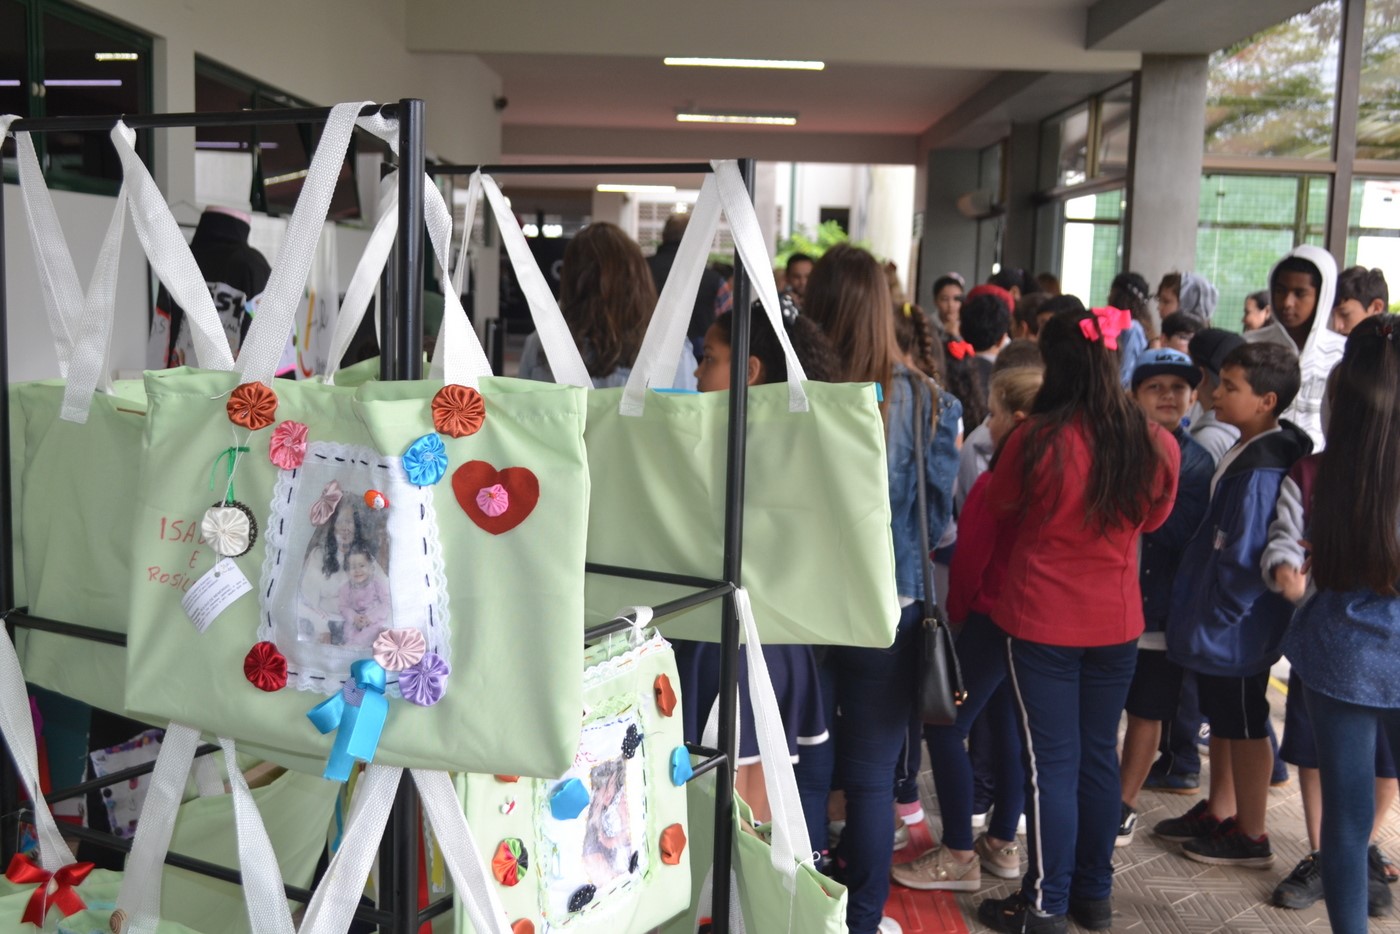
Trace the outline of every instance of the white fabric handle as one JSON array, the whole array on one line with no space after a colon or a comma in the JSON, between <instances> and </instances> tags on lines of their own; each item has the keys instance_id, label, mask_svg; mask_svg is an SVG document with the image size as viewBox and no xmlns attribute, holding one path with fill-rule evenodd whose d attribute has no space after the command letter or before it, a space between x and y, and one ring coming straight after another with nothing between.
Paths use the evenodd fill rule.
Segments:
<instances>
[{"instance_id":1,"label":"white fabric handle","mask_svg":"<svg viewBox=\"0 0 1400 934\"><path fill-rule=\"evenodd\" d=\"M39 863L46 871L55 872L74 861L71 852L59 832L51 811L40 790L37 748L33 719L25 687L25 682L14 646L6 629L0 626L0 733L10 751L22 786L32 803L39 844Z\"/></svg>"},{"instance_id":2,"label":"white fabric handle","mask_svg":"<svg viewBox=\"0 0 1400 934\"><path fill-rule=\"evenodd\" d=\"M454 275L452 292L458 295L469 252L470 234L483 193L490 206L506 252L528 306L545 354L557 383L592 389L592 380L560 310L519 226L496 182L478 171L471 175L468 186L462 248ZM446 362L438 352L433 360L432 376L446 375L444 368ZM441 264L446 258L445 244L441 251L434 243ZM447 343L444 335L439 347Z\"/></svg>"},{"instance_id":3,"label":"white fabric handle","mask_svg":"<svg viewBox=\"0 0 1400 934\"><path fill-rule=\"evenodd\" d=\"M736 161L712 161L713 175L706 177L629 379L618 411L624 415L641 416L649 386L669 386L677 371L685 335L710 246L718 226L720 210L728 218L735 246L742 264L757 292L761 306L781 345L786 362L790 412L808 412L808 400L802 382L807 376L794 350L782 320L781 307L772 273L772 259L767 249L754 208Z\"/></svg>"},{"instance_id":4,"label":"white fabric handle","mask_svg":"<svg viewBox=\"0 0 1400 934\"><path fill-rule=\"evenodd\" d=\"M344 934L351 923L378 851L376 844L382 837L402 774L401 768L369 764L355 790L341 845L333 857L305 912L299 931L303 934Z\"/></svg>"},{"instance_id":5,"label":"white fabric handle","mask_svg":"<svg viewBox=\"0 0 1400 934\"><path fill-rule=\"evenodd\" d=\"M418 788L424 812L440 846L444 861L453 879L457 894L463 903L477 934L510 934L511 926L498 895L488 862L484 860L466 821L462 807L450 778L446 772L414 769L411 773Z\"/></svg>"},{"instance_id":6,"label":"white fabric handle","mask_svg":"<svg viewBox=\"0 0 1400 934\"><path fill-rule=\"evenodd\" d=\"M60 417L80 424L86 422L94 391L112 392L109 360L111 335L115 313L115 291L127 205L126 184L122 185L87 288L83 290L29 133L16 133L15 138L21 193L29 222L29 232L41 280L41 294L55 344L60 373L68 380ZM15 117L0 117L0 138Z\"/></svg>"},{"instance_id":7,"label":"white fabric handle","mask_svg":"<svg viewBox=\"0 0 1400 934\"><path fill-rule=\"evenodd\" d=\"M204 369L233 370L233 356L205 280L161 192L134 149L135 133L120 120L111 132L111 138L123 166L124 181L129 193L133 225L149 262L166 289L183 310L192 338L196 360Z\"/></svg>"},{"instance_id":8,"label":"white fabric handle","mask_svg":"<svg viewBox=\"0 0 1400 934\"><path fill-rule=\"evenodd\" d=\"M263 934L293 934L294 928L283 885L283 878L263 821L245 777L238 765L234 741L220 737L219 742L223 752L234 808L240 869L245 900L251 930Z\"/></svg>"}]
</instances>

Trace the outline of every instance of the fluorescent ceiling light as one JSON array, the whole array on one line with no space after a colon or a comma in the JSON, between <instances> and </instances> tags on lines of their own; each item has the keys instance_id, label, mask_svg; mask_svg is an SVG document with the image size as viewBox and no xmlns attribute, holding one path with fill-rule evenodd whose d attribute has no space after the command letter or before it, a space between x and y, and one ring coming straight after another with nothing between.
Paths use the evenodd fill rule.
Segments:
<instances>
[{"instance_id":1,"label":"fluorescent ceiling light","mask_svg":"<svg viewBox=\"0 0 1400 934\"><path fill-rule=\"evenodd\" d=\"M196 141L196 149L225 150L249 150L249 146L246 142L232 141ZM276 142L259 142L259 149L277 149L280 144Z\"/></svg>"},{"instance_id":2,"label":"fluorescent ceiling light","mask_svg":"<svg viewBox=\"0 0 1400 934\"><path fill-rule=\"evenodd\" d=\"M139 61L139 53L133 52L98 52L93 54L96 62Z\"/></svg>"},{"instance_id":3,"label":"fluorescent ceiling light","mask_svg":"<svg viewBox=\"0 0 1400 934\"><path fill-rule=\"evenodd\" d=\"M596 191L603 193L647 193L670 194L676 192L676 187L669 185L621 184L606 184L597 184Z\"/></svg>"},{"instance_id":4,"label":"fluorescent ceiling light","mask_svg":"<svg viewBox=\"0 0 1400 934\"><path fill-rule=\"evenodd\" d=\"M17 79L0 79L0 87L19 87L21 82Z\"/></svg>"},{"instance_id":5,"label":"fluorescent ceiling light","mask_svg":"<svg viewBox=\"0 0 1400 934\"><path fill-rule=\"evenodd\" d=\"M677 122L696 123L739 124L778 126L795 126L797 122L797 113L759 113L731 111L727 112L709 112L681 111L676 114Z\"/></svg>"},{"instance_id":6,"label":"fluorescent ceiling light","mask_svg":"<svg viewBox=\"0 0 1400 934\"><path fill-rule=\"evenodd\" d=\"M679 57L667 57L662 60L665 65L674 66L745 68L820 71L825 69L825 62L819 61L754 59L734 58Z\"/></svg>"},{"instance_id":7,"label":"fluorescent ceiling light","mask_svg":"<svg viewBox=\"0 0 1400 934\"><path fill-rule=\"evenodd\" d=\"M122 79L47 79L42 83L47 87L121 87L123 83Z\"/></svg>"}]
</instances>

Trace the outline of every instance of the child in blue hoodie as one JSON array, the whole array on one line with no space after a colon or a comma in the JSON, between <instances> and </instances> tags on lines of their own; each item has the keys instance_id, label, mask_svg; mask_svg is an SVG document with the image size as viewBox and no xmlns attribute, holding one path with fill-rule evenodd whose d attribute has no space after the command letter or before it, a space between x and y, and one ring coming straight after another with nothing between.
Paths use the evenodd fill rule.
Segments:
<instances>
[{"instance_id":1,"label":"child in blue hoodie","mask_svg":"<svg viewBox=\"0 0 1400 934\"><path fill-rule=\"evenodd\" d=\"M1211 501L1204 521L1185 548L1172 594L1172 626L1167 633L1168 659L1197 673L1201 710L1212 723L1210 796L1182 817L1159 822L1153 831L1161 837L1182 842L1184 855L1199 862L1266 868L1274 861L1265 822L1273 756L1267 732L1270 711L1267 695L1270 668L1280 657L1279 644L1293 608L1288 601L1265 587L1259 571L1281 485L1293 464L1312 450L1307 433L1279 416L1298 394L1301 378L1296 354L1279 344L1259 343L1240 346L1225 357L1213 402L1217 419L1240 429L1241 440L1222 457L1211 482Z\"/></svg>"}]
</instances>

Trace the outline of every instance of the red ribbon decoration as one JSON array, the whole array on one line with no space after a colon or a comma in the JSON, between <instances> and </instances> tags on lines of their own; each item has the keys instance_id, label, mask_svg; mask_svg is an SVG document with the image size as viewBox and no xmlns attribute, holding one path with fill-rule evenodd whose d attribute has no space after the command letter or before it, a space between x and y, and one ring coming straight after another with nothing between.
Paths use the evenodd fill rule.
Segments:
<instances>
[{"instance_id":1,"label":"red ribbon decoration","mask_svg":"<svg viewBox=\"0 0 1400 934\"><path fill-rule=\"evenodd\" d=\"M5 874L8 880L19 885L33 884L38 885L28 903L21 921L41 928L50 907L56 906L65 917L85 909L85 903L75 890L95 868L94 863L86 862L70 864L53 873L48 872L27 857L17 854L13 858ZM55 891L49 896L50 881L56 884Z\"/></svg>"},{"instance_id":2,"label":"red ribbon decoration","mask_svg":"<svg viewBox=\"0 0 1400 934\"><path fill-rule=\"evenodd\" d=\"M286 659L273 643L265 641L256 643L245 657L244 670L246 679L260 690L267 692L275 692L286 686L288 678L288 664Z\"/></svg>"},{"instance_id":3,"label":"red ribbon decoration","mask_svg":"<svg viewBox=\"0 0 1400 934\"><path fill-rule=\"evenodd\" d=\"M975 354L975 349L970 343L958 340L952 340L947 345L947 349L950 355L955 359L960 361Z\"/></svg>"}]
</instances>

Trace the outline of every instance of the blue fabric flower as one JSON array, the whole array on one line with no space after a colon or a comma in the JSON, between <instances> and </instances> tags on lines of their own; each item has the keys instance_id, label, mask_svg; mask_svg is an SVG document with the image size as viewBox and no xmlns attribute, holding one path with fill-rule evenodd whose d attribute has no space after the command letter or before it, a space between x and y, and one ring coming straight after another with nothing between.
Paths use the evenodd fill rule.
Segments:
<instances>
[{"instance_id":1,"label":"blue fabric flower","mask_svg":"<svg viewBox=\"0 0 1400 934\"><path fill-rule=\"evenodd\" d=\"M411 444L402 457L402 464L411 482L420 487L433 485L439 482L446 474L448 462L444 444L437 433L430 433L419 438Z\"/></svg>"}]
</instances>

